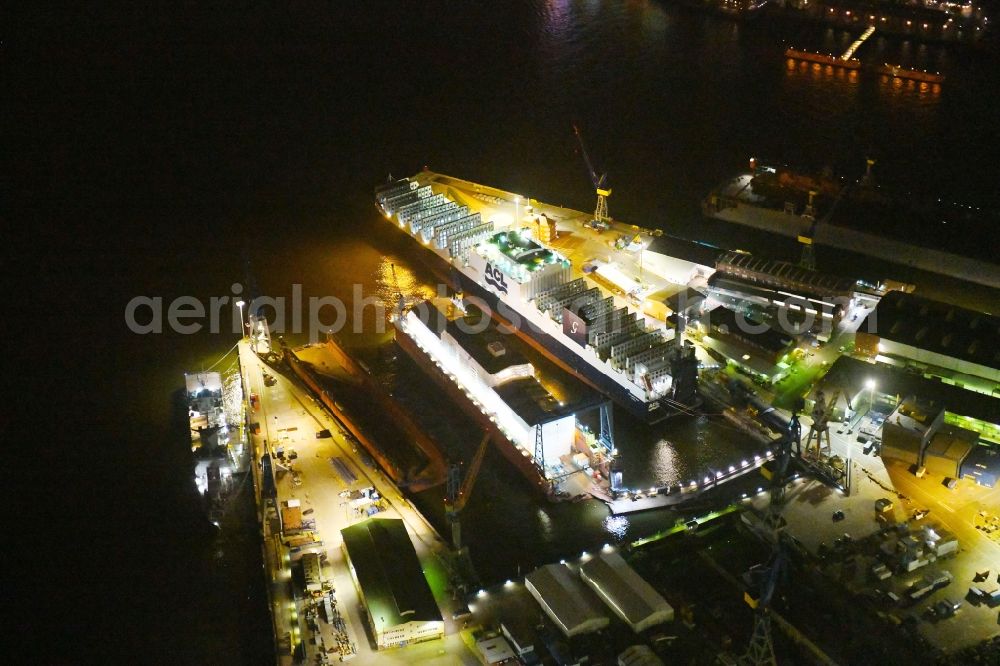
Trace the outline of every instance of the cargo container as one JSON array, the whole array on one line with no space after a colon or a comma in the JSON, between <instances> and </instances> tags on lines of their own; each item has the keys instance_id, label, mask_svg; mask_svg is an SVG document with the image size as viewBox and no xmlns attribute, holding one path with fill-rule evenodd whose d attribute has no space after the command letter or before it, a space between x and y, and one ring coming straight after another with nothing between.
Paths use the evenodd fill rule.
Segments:
<instances>
[{"instance_id":1,"label":"cargo container","mask_svg":"<svg viewBox=\"0 0 1000 666\"><path fill-rule=\"evenodd\" d=\"M312 594L318 594L322 592L323 582L322 574L319 555L315 553L306 553L301 559L301 564L303 572L305 590Z\"/></svg>"}]
</instances>

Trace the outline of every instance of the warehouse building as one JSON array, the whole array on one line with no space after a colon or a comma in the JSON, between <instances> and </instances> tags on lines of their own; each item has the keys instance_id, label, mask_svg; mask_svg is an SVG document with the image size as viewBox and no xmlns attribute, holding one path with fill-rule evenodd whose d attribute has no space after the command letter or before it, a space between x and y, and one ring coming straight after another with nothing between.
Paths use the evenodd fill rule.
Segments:
<instances>
[{"instance_id":1,"label":"warehouse building","mask_svg":"<svg viewBox=\"0 0 1000 666\"><path fill-rule=\"evenodd\" d=\"M814 271L791 263L760 258L744 252L730 251L720 256L716 262L716 275L721 274L729 278L734 278L754 284L795 293L817 299L834 301L845 311L853 305L854 292L857 286L856 281Z\"/></svg>"},{"instance_id":2,"label":"warehouse building","mask_svg":"<svg viewBox=\"0 0 1000 666\"><path fill-rule=\"evenodd\" d=\"M673 608L616 552L602 552L584 563L580 568L581 578L605 603L610 609L631 627L634 632L640 633L656 625L672 621L674 617Z\"/></svg>"},{"instance_id":3,"label":"warehouse building","mask_svg":"<svg viewBox=\"0 0 1000 666\"><path fill-rule=\"evenodd\" d=\"M527 589L540 605L548 616L567 638L579 635L598 631L608 626L610 618L597 611L595 600L588 598L589 593L586 588L565 564L547 564L533 571L526 576L525 583Z\"/></svg>"},{"instance_id":4,"label":"warehouse building","mask_svg":"<svg viewBox=\"0 0 1000 666\"><path fill-rule=\"evenodd\" d=\"M868 316L857 331L855 345L856 351L881 361L916 368L927 374L940 377L947 382L988 394L1000 396L1000 317L900 292L889 292Z\"/></svg>"},{"instance_id":5,"label":"warehouse building","mask_svg":"<svg viewBox=\"0 0 1000 666\"><path fill-rule=\"evenodd\" d=\"M887 458L892 458L915 464L919 461L921 453L944 421L944 409L918 404L913 398L901 402L885 421L882 428L882 455Z\"/></svg>"},{"instance_id":6,"label":"warehouse building","mask_svg":"<svg viewBox=\"0 0 1000 666\"><path fill-rule=\"evenodd\" d=\"M850 357L840 357L818 386L829 395L835 390L843 391L837 407L850 415L853 409L873 403L890 406L880 430L882 456L925 467L927 471L949 478L967 478L984 486L993 487L1000 478L1000 399L966 390L887 365L867 363Z\"/></svg>"},{"instance_id":7,"label":"warehouse building","mask_svg":"<svg viewBox=\"0 0 1000 666\"><path fill-rule=\"evenodd\" d=\"M834 364L818 385L828 396L838 389L842 392L836 411L849 414L860 407L873 403L891 405L883 412L889 412L906 397L914 397L920 404L944 411L943 423L976 432L983 443L1000 446L1000 398L965 389L918 373L881 363L871 363L843 355ZM873 386L870 396L868 386Z\"/></svg>"},{"instance_id":8,"label":"warehouse building","mask_svg":"<svg viewBox=\"0 0 1000 666\"><path fill-rule=\"evenodd\" d=\"M980 445L975 447L964 460L961 467L961 478L968 478L983 486L994 488L1000 480L1000 448Z\"/></svg>"},{"instance_id":9,"label":"warehouse building","mask_svg":"<svg viewBox=\"0 0 1000 666\"><path fill-rule=\"evenodd\" d=\"M709 279L707 293L715 300L732 309L748 308L754 318L764 321L772 326L796 335L809 332L828 338L834 327L846 312L841 300L819 298L786 289L770 287L733 278L722 273L716 273Z\"/></svg>"},{"instance_id":10,"label":"warehouse building","mask_svg":"<svg viewBox=\"0 0 1000 666\"><path fill-rule=\"evenodd\" d=\"M640 644L630 646L618 656L617 661L618 666L664 666L664 662L653 651L649 646Z\"/></svg>"},{"instance_id":11,"label":"warehouse building","mask_svg":"<svg viewBox=\"0 0 1000 666\"><path fill-rule=\"evenodd\" d=\"M795 346L795 340L792 336L773 329L766 324L724 307L717 307L703 315L698 323L698 330L704 335L702 342L718 360L728 361L743 369L749 375L768 382L774 382L785 376L790 368L786 356Z\"/></svg>"},{"instance_id":12,"label":"warehouse building","mask_svg":"<svg viewBox=\"0 0 1000 666\"><path fill-rule=\"evenodd\" d=\"M500 630L520 660L527 662L537 660L535 653L535 631L526 617L513 613L506 613L500 621Z\"/></svg>"},{"instance_id":13,"label":"warehouse building","mask_svg":"<svg viewBox=\"0 0 1000 666\"><path fill-rule=\"evenodd\" d=\"M513 663L516 659L516 655L508 643L503 636L494 636L477 641L476 646L480 653L482 662L487 666L491 666L506 663Z\"/></svg>"},{"instance_id":14,"label":"warehouse building","mask_svg":"<svg viewBox=\"0 0 1000 666\"><path fill-rule=\"evenodd\" d=\"M402 520L372 518L342 530L343 548L351 574L368 617L378 650L444 637L443 619L425 578L415 551Z\"/></svg>"},{"instance_id":15,"label":"warehouse building","mask_svg":"<svg viewBox=\"0 0 1000 666\"><path fill-rule=\"evenodd\" d=\"M925 449L920 463L928 472L948 478L960 478L962 465L966 458L977 445L978 435L974 432L945 424L932 438Z\"/></svg>"},{"instance_id":16,"label":"warehouse building","mask_svg":"<svg viewBox=\"0 0 1000 666\"><path fill-rule=\"evenodd\" d=\"M949 478L960 478L962 462L977 445L978 433L944 423L945 412L943 408L920 403L912 397L903 400L885 420L882 427L882 456L925 467L927 472Z\"/></svg>"},{"instance_id":17,"label":"warehouse building","mask_svg":"<svg viewBox=\"0 0 1000 666\"><path fill-rule=\"evenodd\" d=\"M751 317L742 315L724 307L717 307L702 317L702 326L706 334L733 342L772 365L777 364L785 354L794 347L795 341L792 336L772 328L766 324Z\"/></svg>"}]
</instances>

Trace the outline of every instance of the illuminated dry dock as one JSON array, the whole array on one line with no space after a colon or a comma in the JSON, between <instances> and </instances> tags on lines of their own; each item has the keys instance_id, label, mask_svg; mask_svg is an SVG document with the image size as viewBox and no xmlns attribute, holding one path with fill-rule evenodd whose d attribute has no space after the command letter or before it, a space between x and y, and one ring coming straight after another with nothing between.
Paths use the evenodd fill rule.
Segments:
<instances>
[{"instance_id":1,"label":"illuminated dry dock","mask_svg":"<svg viewBox=\"0 0 1000 666\"><path fill-rule=\"evenodd\" d=\"M703 283L712 272L712 268L650 250L651 239L632 229L620 237L586 227L587 215L526 199L522 207L521 197L425 171L414 178L391 182L375 191L379 210L419 243L453 282L488 305L496 319L513 325L518 335L561 367L593 386L646 422L654 422L696 403L697 363L692 348L675 343L675 331L663 320L661 298L666 298L694 283Z\"/></svg>"},{"instance_id":2,"label":"illuminated dry dock","mask_svg":"<svg viewBox=\"0 0 1000 666\"><path fill-rule=\"evenodd\" d=\"M516 336L502 333L496 323L472 306L467 306L456 298L422 302L393 319L397 344L485 429L492 433L495 446L540 490L548 492L550 482L587 468L604 487L608 484L613 446L610 404L601 396L555 368L543 371L532 364L519 347L523 344ZM596 435L578 429L577 415L593 409L601 411L602 433Z\"/></svg>"}]
</instances>

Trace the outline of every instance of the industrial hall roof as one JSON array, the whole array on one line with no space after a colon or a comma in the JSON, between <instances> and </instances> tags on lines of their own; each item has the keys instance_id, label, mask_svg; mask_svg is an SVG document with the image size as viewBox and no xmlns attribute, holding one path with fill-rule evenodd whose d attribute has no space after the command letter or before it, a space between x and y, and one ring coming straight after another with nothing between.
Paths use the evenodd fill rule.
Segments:
<instances>
[{"instance_id":1,"label":"industrial hall roof","mask_svg":"<svg viewBox=\"0 0 1000 666\"><path fill-rule=\"evenodd\" d=\"M879 393L906 397L911 396L933 408L942 408L951 413L991 423L1000 423L1000 399L988 395L965 389L882 363L870 363L847 356L842 356L832 366L820 382L820 387L844 389L849 395L863 390L868 380L874 380Z\"/></svg>"},{"instance_id":2,"label":"industrial hall roof","mask_svg":"<svg viewBox=\"0 0 1000 666\"><path fill-rule=\"evenodd\" d=\"M875 310L868 315L858 330L875 334L884 339L995 369L1000 369L1000 317L897 291L891 291L882 298Z\"/></svg>"},{"instance_id":3,"label":"industrial hall roof","mask_svg":"<svg viewBox=\"0 0 1000 666\"><path fill-rule=\"evenodd\" d=\"M615 612L637 632L641 632L650 627L662 623L672 621L674 616L673 608L616 552L607 553L603 552L581 565L581 576Z\"/></svg>"},{"instance_id":4,"label":"industrial hall roof","mask_svg":"<svg viewBox=\"0 0 1000 666\"><path fill-rule=\"evenodd\" d=\"M442 617L425 578L415 551L402 520L372 518L341 530L344 545L373 622L381 626L374 627L378 631L412 621L441 621Z\"/></svg>"},{"instance_id":5,"label":"industrial hall roof","mask_svg":"<svg viewBox=\"0 0 1000 666\"><path fill-rule=\"evenodd\" d=\"M528 574L525 579L527 589L567 637L599 630L609 625L609 618L595 611L596 599L593 603L587 599L588 592L582 583L565 564L547 564Z\"/></svg>"},{"instance_id":6,"label":"industrial hall roof","mask_svg":"<svg viewBox=\"0 0 1000 666\"><path fill-rule=\"evenodd\" d=\"M854 291L856 282L849 279L822 273L785 262L761 258L742 252L730 251L717 258L716 268L725 273L741 270L756 274L757 279L767 284L781 284L793 288L812 292L822 295L849 294Z\"/></svg>"}]
</instances>

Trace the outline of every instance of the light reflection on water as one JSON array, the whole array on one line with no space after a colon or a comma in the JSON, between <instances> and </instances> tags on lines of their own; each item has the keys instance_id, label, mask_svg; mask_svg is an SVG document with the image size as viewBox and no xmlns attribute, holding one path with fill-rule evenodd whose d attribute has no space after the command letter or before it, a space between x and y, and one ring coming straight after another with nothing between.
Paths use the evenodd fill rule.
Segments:
<instances>
[{"instance_id":1,"label":"light reflection on water","mask_svg":"<svg viewBox=\"0 0 1000 666\"><path fill-rule=\"evenodd\" d=\"M657 486L662 485L673 485L682 481L678 473L678 454L673 444L665 439L661 439L652 448L649 460L652 476Z\"/></svg>"},{"instance_id":2,"label":"light reflection on water","mask_svg":"<svg viewBox=\"0 0 1000 666\"><path fill-rule=\"evenodd\" d=\"M547 540L551 538L553 534L553 530L552 519L548 514L545 506L539 506L537 513L539 532L541 536Z\"/></svg>"},{"instance_id":3,"label":"light reflection on water","mask_svg":"<svg viewBox=\"0 0 1000 666\"><path fill-rule=\"evenodd\" d=\"M608 516L604 521L604 527L606 531L614 536L619 541L625 538L629 525L628 519L624 516Z\"/></svg>"}]
</instances>

